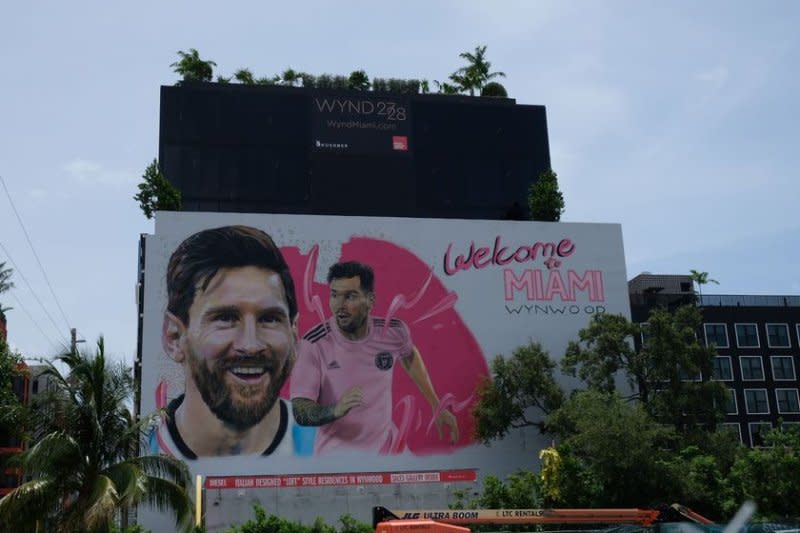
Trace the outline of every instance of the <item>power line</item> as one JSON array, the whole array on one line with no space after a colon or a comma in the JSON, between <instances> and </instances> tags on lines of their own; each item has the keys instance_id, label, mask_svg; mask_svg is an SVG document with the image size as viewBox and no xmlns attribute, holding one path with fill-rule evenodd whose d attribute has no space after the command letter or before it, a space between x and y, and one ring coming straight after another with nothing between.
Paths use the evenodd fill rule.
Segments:
<instances>
[{"instance_id":1,"label":"power line","mask_svg":"<svg viewBox=\"0 0 800 533\"><path fill-rule=\"evenodd\" d=\"M56 331L60 331L60 329L51 315L41 301L22 271L16 264L8 251L0 240L0 247L14 268L15 273L19 275L26 285L37 302L56 330ZM67 339L65 335L63 339Z\"/></svg>"},{"instance_id":2,"label":"power line","mask_svg":"<svg viewBox=\"0 0 800 533\"><path fill-rule=\"evenodd\" d=\"M54 291L47 275L25 227L23 222L14 204L4 180L0 174L0 184L2 184L8 198L10 204L23 231L25 237L41 271L43 276L60 312L62 317L65 321L68 330L71 329L70 322L67 318L59 301Z\"/></svg>"},{"instance_id":3,"label":"power line","mask_svg":"<svg viewBox=\"0 0 800 533\"><path fill-rule=\"evenodd\" d=\"M36 320L35 320L31 314L23 304L21 300L12 292L8 292L14 299L16 303L23 312L27 315L29 319L33 324L42 336L48 341L50 345L55 346L58 344L52 340L52 338L47 335Z\"/></svg>"}]
</instances>

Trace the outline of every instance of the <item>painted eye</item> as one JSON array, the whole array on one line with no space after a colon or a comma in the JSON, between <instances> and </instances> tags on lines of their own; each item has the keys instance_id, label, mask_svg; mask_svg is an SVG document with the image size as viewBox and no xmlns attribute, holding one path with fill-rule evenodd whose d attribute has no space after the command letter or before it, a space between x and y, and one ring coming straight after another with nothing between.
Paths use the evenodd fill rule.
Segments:
<instances>
[{"instance_id":1,"label":"painted eye","mask_svg":"<svg viewBox=\"0 0 800 533\"><path fill-rule=\"evenodd\" d=\"M227 324L231 324L235 322L238 318L236 314L232 312L221 312L214 315L213 320L220 323Z\"/></svg>"},{"instance_id":2,"label":"painted eye","mask_svg":"<svg viewBox=\"0 0 800 533\"><path fill-rule=\"evenodd\" d=\"M259 322L266 324L282 323L284 318L283 315L276 313L272 313L263 315L259 318Z\"/></svg>"}]
</instances>

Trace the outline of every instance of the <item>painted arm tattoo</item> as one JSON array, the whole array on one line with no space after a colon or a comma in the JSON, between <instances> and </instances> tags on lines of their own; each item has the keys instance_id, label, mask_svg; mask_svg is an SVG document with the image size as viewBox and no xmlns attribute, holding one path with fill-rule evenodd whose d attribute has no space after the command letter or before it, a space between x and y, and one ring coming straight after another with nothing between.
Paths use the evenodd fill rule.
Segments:
<instances>
[{"instance_id":1,"label":"painted arm tattoo","mask_svg":"<svg viewBox=\"0 0 800 533\"><path fill-rule=\"evenodd\" d=\"M321 426L335 421L337 418L334 413L335 405L325 406L321 405L310 399L300 397L291 399L294 417L297 424L304 426Z\"/></svg>"}]
</instances>

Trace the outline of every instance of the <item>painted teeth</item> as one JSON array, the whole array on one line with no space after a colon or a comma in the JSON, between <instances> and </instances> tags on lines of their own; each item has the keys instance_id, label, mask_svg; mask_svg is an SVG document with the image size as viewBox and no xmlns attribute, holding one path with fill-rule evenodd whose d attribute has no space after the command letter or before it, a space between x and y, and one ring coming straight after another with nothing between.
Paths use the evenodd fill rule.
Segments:
<instances>
[{"instance_id":1,"label":"painted teeth","mask_svg":"<svg viewBox=\"0 0 800 533\"><path fill-rule=\"evenodd\" d=\"M232 372L236 374L254 375L263 373L264 369L260 367L237 367L232 369Z\"/></svg>"}]
</instances>

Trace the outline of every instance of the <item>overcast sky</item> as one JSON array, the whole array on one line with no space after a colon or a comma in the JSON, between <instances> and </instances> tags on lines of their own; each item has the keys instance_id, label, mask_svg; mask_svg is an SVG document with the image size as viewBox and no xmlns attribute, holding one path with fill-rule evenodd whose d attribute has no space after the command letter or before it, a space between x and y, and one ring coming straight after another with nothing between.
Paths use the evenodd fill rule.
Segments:
<instances>
[{"instance_id":1,"label":"overcast sky","mask_svg":"<svg viewBox=\"0 0 800 533\"><path fill-rule=\"evenodd\" d=\"M27 356L51 356L67 338L70 325L91 342L104 333L108 352L131 361L136 347L135 285L138 235L154 230L132 198L144 167L158 154L159 88L177 80L170 67L178 51L196 47L225 76L244 66L260 76L276 74L288 67L309 72L343 74L364 68L370 77L443 79L462 64L457 54L484 43L493 68L507 72L504 85L518 103L546 105L552 161L566 199L565 221L622 223L629 278L641 272L687 273L690 268L707 271L721 283L707 291L728 294L800 294L800 186L797 169L800 165L800 1L742 2L555 2L447 1L363 2L140 2L12 2L5 6L0 21L0 174L39 258L34 257L4 189L0 188L0 259L15 267L16 288L0 297L8 312L10 343Z\"/></svg>"}]
</instances>

